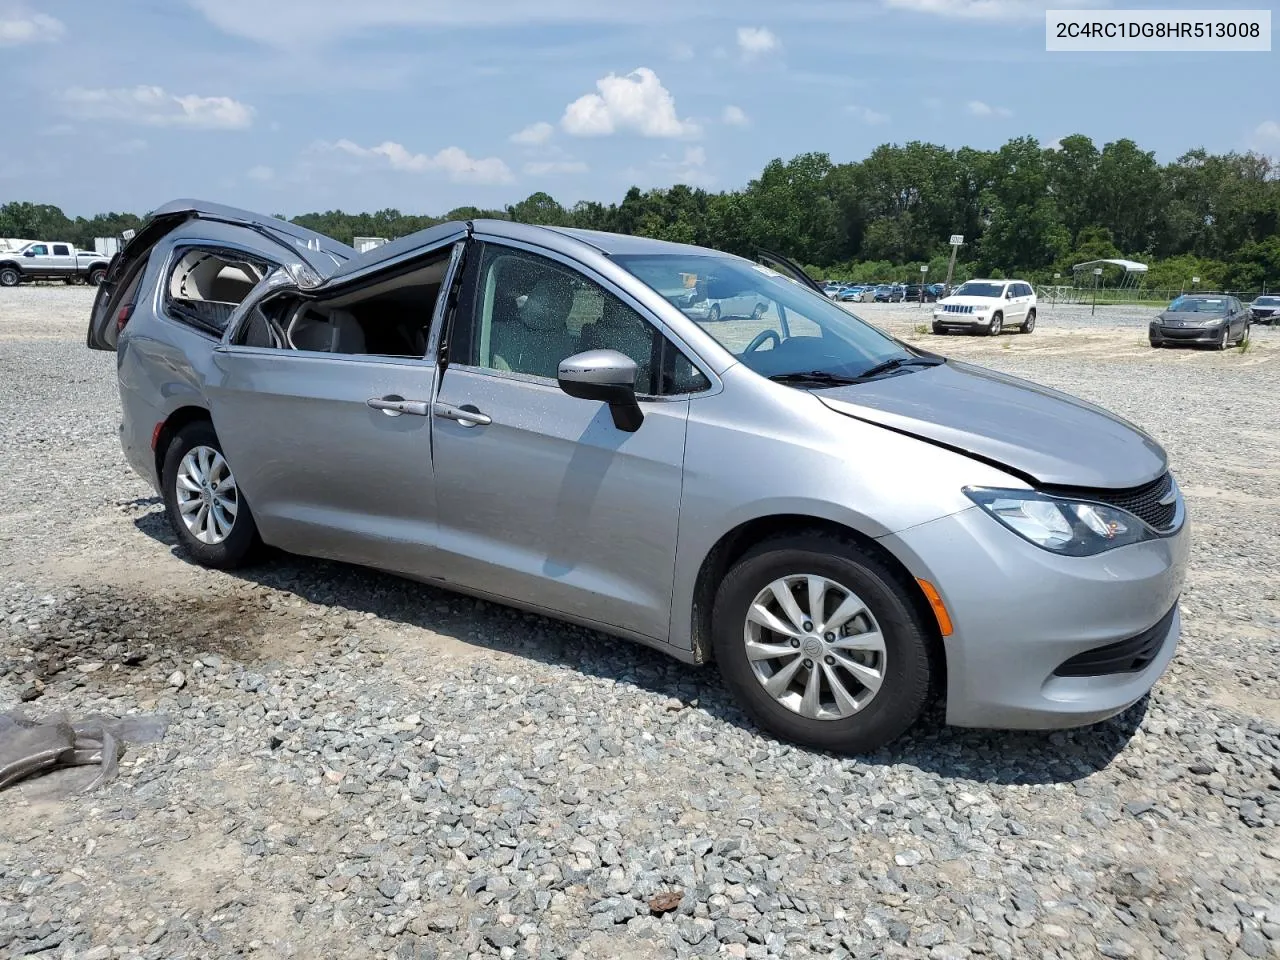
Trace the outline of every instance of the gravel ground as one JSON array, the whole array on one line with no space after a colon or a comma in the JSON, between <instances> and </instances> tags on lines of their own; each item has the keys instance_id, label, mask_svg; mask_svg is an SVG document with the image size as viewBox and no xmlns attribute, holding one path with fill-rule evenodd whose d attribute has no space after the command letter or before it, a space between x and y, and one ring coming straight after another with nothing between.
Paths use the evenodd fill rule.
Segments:
<instances>
[{"instance_id":1,"label":"gravel ground","mask_svg":"<svg viewBox=\"0 0 1280 960\"><path fill-rule=\"evenodd\" d=\"M1194 513L1196 536L1179 657L1147 702L1098 727L1044 735L943 729L933 720L883 754L850 760L793 748L763 736L732 706L716 675L583 630L343 565L283 557L234 576L193 567L175 548L154 493L127 469L118 447L113 359L82 346L91 290L27 287L0 292L0 710L26 699L30 714L161 712L173 720L162 742L129 748L117 780L92 794L70 794L83 769L27 782L0 797L0 953L72 958L240 956L650 958L702 956L1243 958L1280 956L1280 330L1256 328L1249 352L1149 351L1140 328L1150 311L1047 309L1034 336L938 338L914 332L924 312L901 304L859 306L865 317L934 349L1069 390L1131 417L1166 443Z\"/></svg>"}]
</instances>

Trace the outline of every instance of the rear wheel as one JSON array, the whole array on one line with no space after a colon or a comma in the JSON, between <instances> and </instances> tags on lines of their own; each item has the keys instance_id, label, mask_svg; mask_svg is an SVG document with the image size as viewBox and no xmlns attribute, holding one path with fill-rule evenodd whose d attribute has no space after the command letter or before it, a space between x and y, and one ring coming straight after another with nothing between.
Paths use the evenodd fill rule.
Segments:
<instances>
[{"instance_id":1,"label":"rear wheel","mask_svg":"<svg viewBox=\"0 0 1280 960\"><path fill-rule=\"evenodd\" d=\"M755 321L762 319L766 309L765 304L761 303L757 303L753 310L751 319Z\"/></svg>"},{"instance_id":2,"label":"rear wheel","mask_svg":"<svg viewBox=\"0 0 1280 960\"><path fill-rule=\"evenodd\" d=\"M0 286L7 287L12 287L18 285L21 279L21 275L17 269L12 267L0 268Z\"/></svg>"},{"instance_id":3,"label":"rear wheel","mask_svg":"<svg viewBox=\"0 0 1280 960\"><path fill-rule=\"evenodd\" d=\"M102 283L106 276L106 269L101 267L90 270L87 276L87 282L92 286L97 286Z\"/></svg>"},{"instance_id":4,"label":"rear wheel","mask_svg":"<svg viewBox=\"0 0 1280 960\"><path fill-rule=\"evenodd\" d=\"M713 610L713 647L723 678L745 711L763 728L782 738L816 748L853 753L872 751L896 739L917 720L930 699L932 673L927 629L911 597L910 586L885 565L850 542L826 535L812 534L774 539L757 546L735 565L720 585Z\"/></svg>"},{"instance_id":5,"label":"rear wheel","mask_svg":"<svg viewBox=\"0 0 1280 960\"><path fill-rule=\"evenodd\" d=\"M719 304L713 304L709 313L709 320L713 322L719 321L721 315L721 308Z\"/></svg>"},{"instance_id":6,"label":"rear wheel","mask_svg":"<svg viewBox=\"0 0 1280 960\"><path fill-rule=\"evenodd\" d=\"M987 333L990 336L999 336L1003 328L1003 316L1001 312L997 312L992 316Z\"/></svg>"},{"instance_id":7,"label":"rear wheel","mask_svg":"<svg viewBox=\"0 0 1280 960\"><path fill-rule=\"evenodd\" d=\"M1020 328L1022 333L1029 334L1034 331L1036 322L1036 312L1034 308L1029 310Z\"/></svg>"},{"instance_id":8,"label":"rear wheel","mask_svg":"<svg viewBox=\"0 0 1280 960\"><path fill-rule=\"evenodd\" d=\"M261 542L252 515L240 492L212 425L207 421L196 421L182 428L172 440L166 452L162 472L162 481L166 511L171 527L186 550L203 566L225 569L241 566L250 560Z\"/></svg>"}]
</instances>

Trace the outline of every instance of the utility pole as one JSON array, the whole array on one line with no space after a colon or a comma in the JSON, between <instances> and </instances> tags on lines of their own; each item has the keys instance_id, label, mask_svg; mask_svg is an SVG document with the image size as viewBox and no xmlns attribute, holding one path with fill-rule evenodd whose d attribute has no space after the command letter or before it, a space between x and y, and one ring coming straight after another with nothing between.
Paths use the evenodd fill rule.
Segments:
<instances>
[{"instance_id":1,"label":"utility pole","mask_svg":"<svg viewBox=\"0 0 1280 960\"><path fill-rule=\"evenodd\" d=\"M1103 271L1101 267L1096 267L1093 271L1094 279L1093 302L1091 312L1091 316L1096 315L1096 311L1097 291L1100 277Z\"/></svg>"},{"instance_id":2,"label":"utility pole","mask_svg":"<svg viewBox=\"0 0 1280 960\"><path fill-rule=\"evenodd\" d=\"M927 264L921 266L920 271L921 275L919 301L922 308L924 306L926 293L925 286L925 282L927 274L929 268Z\"/></svg>"},{"instance_id":3,"label":"utility pole","mask_svg":"<svg viewBox=\"0 0 1280 960\"><path fill-rule=\"evenodd\" d=\"M950 294L951 287L956 260L959 247L964 244L964 239L963 235L951 235L950 240L951 252L945 285L947 294Z\"/></svg>"}]
</instances>

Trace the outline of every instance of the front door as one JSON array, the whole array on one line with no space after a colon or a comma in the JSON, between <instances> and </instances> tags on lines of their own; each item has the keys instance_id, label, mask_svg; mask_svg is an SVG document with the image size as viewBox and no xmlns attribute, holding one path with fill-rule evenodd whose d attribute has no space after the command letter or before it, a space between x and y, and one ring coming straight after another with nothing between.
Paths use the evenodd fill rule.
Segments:
<instances>
[{"instance_id":1,"label":"front door","mask_svg":"<svg viewBox=\"0 0 1280 960\"><path fill-rule=\"evenodd\" d=\"M442 569L452 582L502 598L663 640L667 639L689 395L707 387L705 377L633 305L572 265L520 249L486 242L470 253L433 416L433 451ZM634 433L618 430L606 405L570 397L556 385L558 362L586 349L615 349L638 362L637 392L645 419Z\"/></svg>"}]
</instances>

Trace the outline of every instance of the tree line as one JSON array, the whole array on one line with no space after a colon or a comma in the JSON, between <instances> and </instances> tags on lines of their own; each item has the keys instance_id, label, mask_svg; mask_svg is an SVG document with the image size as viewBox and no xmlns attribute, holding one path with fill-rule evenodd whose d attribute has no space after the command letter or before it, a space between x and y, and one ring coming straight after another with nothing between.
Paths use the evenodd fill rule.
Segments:
<instances>
[{"instance_id":1,"label":"tree line","mask_svg":"<svg viewBox=\"0 0 1280 960\"><path fill-rule=\"evenodd\" d=\"M393 209L355 215L338 210L294 216L292 221L349 243L356 236L398 237L446 220L487 217L644 235L751 255L760 247L779 252L810 267L817 276L856 280L915 280L923 264L937 280L945 273L949 235L964 234L959 275L1018 276L1049 283L1056 272L1069 279L1072 265L1091 259L1122 257L1148 263L1147 287L1178 287L1200 275L1202 288L1251 289L1280 286L1280 164L1254 152L1213 154L1197 148L1164 165L1127 138L1098 147L1088 136L1073 135L1048 148L1030 136L1012 139L997 150L953 149L918 141L878 147L860 161L837 163L821 152L774 160L742 189L717 192L681 185L644 191L633 186L617 204L583 200L567 208L543 191L498 211L461 207L438 217L408 215ZM71 220L55 206L9 202L0 207L0 236L68 239L81 245L139 224L137 215L111 213Z\"/></svg>"}]
</instances>

